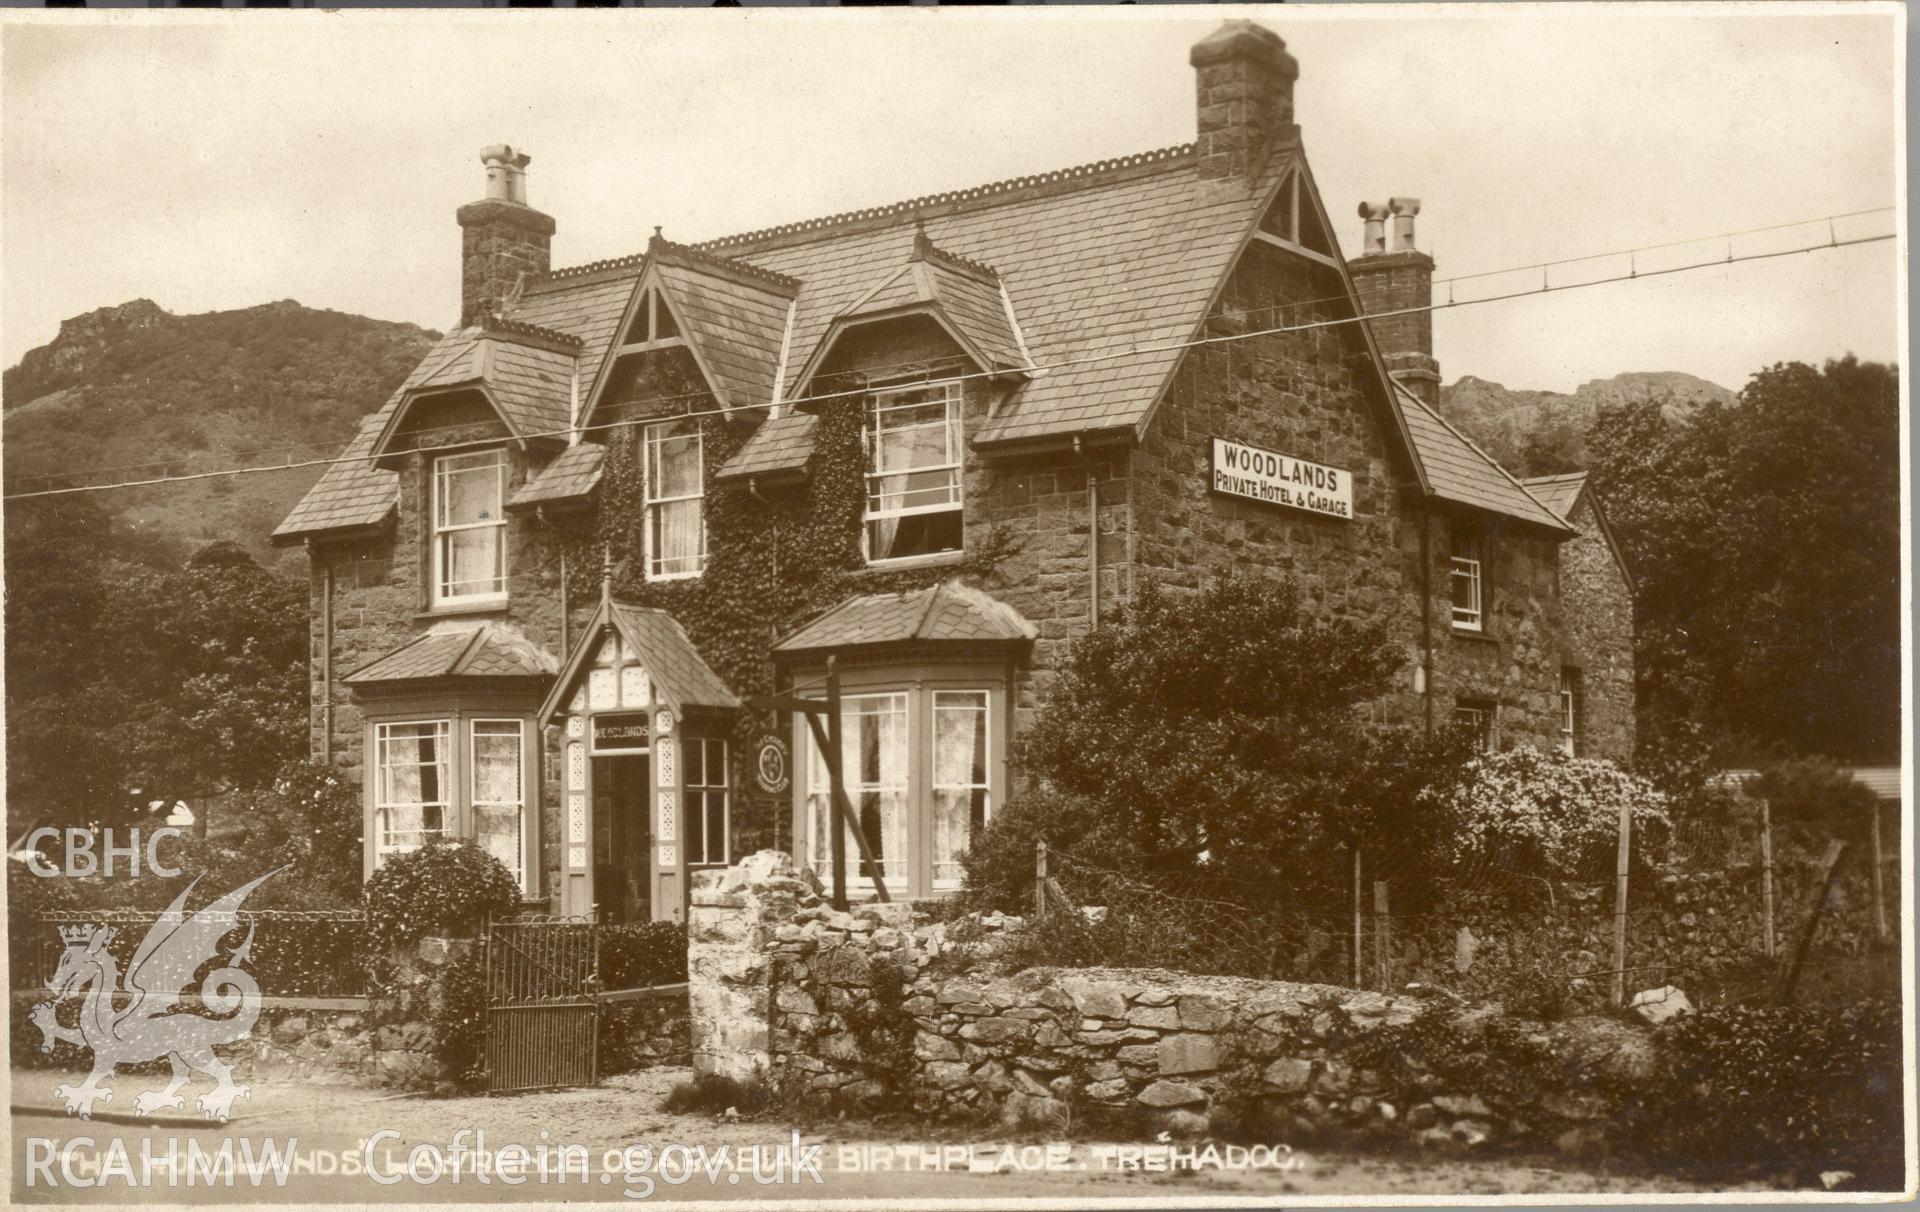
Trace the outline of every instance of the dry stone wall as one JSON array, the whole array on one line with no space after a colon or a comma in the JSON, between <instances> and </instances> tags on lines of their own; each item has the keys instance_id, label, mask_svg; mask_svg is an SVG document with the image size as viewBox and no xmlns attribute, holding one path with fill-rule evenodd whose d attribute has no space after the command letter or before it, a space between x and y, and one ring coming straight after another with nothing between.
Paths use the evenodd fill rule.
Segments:
<instances>
[{"instance_id":1,"label":"dry stone wall","mask_svg":"<svg viewBox=\"0 0 1920 1212\"><path fill-rule=\"evenodd\" d=\"M930 1119L992 1117L1007 1123L1063 1123L1098 1112L1149 1131L1206 1134L1220 1118L1253 1119L1284 1141L1373 1136L1455 1148L1498 1142L1559 1145L1573 1153L1600 1148L1598 1083L1629 1081L1650 1071L1653 1057L1646 1033L1610 1018L1579 1019L1531 1031L1531 1046L1567 1056L1563 1086L1496 1090L1428 1069L1396 1041L1422 1019L1423 999L1319 985L1189 975L1154 969L1031 969L1002 975L993 962L1022 923L1013 917L937 922L907 904L867 904L839 913L826 904L811 873L795 870L782 852L760 852L735 868L696 876L690 937L694 1068L746 1081L766 1079L819 1103L870 1107L909 1105ZM1472 1036L1493 1014L1450 1003L1440 1011L1454 1036Z\"/></svg>"}]
</instances>

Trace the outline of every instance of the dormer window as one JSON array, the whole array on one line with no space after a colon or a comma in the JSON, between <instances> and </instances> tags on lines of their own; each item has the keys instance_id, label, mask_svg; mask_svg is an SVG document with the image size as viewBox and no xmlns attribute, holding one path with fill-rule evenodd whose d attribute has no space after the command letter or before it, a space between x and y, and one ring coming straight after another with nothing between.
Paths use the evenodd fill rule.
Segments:
<instances>
[{"instance_id":1,"label":"dormer window","mask_svg":"<svg viewBox=\"0 0 1920 1212\"><path fill-rule=\"evenodd\" d=\"M504 450L495 450L438 457L433 463L431 516L433 520L432 563L433 605L467 605L507 599L505 491L507 466Z\"/></svg>"},{"instance_id":2,"label":"dormer window","mask_svg":"<svg viewBox=\"0 0 1920 1212\"><path fill-rule=\"evenodd\" d=\"M864 518L866 554L870 563L955 552L962 550L961 395L959 383L949 382L875 392L868 427L868 500Z\"/></svg>"}]
</instances>

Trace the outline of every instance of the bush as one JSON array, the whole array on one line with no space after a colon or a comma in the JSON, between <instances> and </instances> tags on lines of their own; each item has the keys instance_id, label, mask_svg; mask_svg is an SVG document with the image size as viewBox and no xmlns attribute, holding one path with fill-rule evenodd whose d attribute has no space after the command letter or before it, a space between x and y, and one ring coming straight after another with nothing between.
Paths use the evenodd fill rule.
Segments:
<instances>
[{"instance_id":1,"label":"bush","mask_svg":"<svg viewBox=\"0 0 1920 1212\"><path fill-rule=\"evenodd\" d=\"M1632 851L1640 862L1649 857L1644 847L1648 840L1663 840L1671 827L1666 797L1647 782L1604 760L1571 758L1559 753L1545 754L1524 745L1501 753L1481 755L1468 763L1458 784L1438 794L1450 816L1449 842L1455 863L1489 859L1502 866L1559 878L1580 879L1611 871L1617 849L1619 813L1626 806L1638 834Z\"/></svg>"},{"instance_id":2,"label":"bush","mask_svg":"<svg viewBox=\"0 0 1920 1212\"><path fill-rule=\"evenodd\" d=\"M1643 1145L1654 1156L1705 1162L1876 1164L1898 1155L1903 1134L1901 1006L1896 999L1882 999L1839 1010L1742 1006L1703 1010L1681 1018L1662 1032L1662 1081L1634 1094L1622 1117L1631 1122Z\"/></svg>"},{"instance_id":3,"label":"bush","mask_svg":"<svg viewBox=\"0 0 1920 1212\"><path fill-rule=\"evenodd\" d=\"M774 1106L779 1100L774 1085L762 1076L746 1082L715 1073L698 1073L690 1080L676 1084L665 1098L661 1109L670 1114L703 1113L719 1116L731 1110L741 1115L752 1115Z\"/></svg>"},{"instance_id":4,"label":"bush","mask_svg":"<svg viewBox=\"0 0 1920 1212\"><path fill-rule=\"evenodd\" d=\"M1043 839L1056 850L1073 845L1096 853L1109 849L1101 844L1103 824L1109 821L1090 799L1039 787L1021 793L992 815L963 857L966 876L964 899L968 908L1027 914L1033 905L1035 842Z\"/></svg>"},{"instance_id":5,"label":"bush","mask_svg":"<svg viewBox=\"0 0 1920 1212\"><path fill-rule=\"evenodd\" d=\"M680 983L687 980L687 931L684 922L653 921L639 924L601 926L599 932L599 974L601 988L616 990Z\"/></svg>"},{"instance_id":6,"label":"bush","mask_svg":"<svg viewBox=\"0 0 1920 1212\"><path fill-rule=\"evenodd\" d=\"M388 949L405 946L431 934L470 938L478 933L489 916L505 916L518 909L519 889L511 874L496 859L470 843L440 843L388 858L367 882L365 891L369 931L375 946Z\"/></svg>"}]
</instances>

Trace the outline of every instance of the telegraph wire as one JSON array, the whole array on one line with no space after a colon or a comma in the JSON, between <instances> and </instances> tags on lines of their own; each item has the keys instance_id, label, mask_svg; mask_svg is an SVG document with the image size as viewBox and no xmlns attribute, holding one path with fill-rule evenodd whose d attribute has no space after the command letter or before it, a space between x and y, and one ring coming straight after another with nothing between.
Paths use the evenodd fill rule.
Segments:
<instances>
[{"instance_id":1,"label":"telegraph wire","mask_svg":"<svg viewBox=\"0 0 1920 1212\"><path fill-rule=\"evenodd\" d=\"M1894 240L1896 232L1805 245L1789 249L1735 255L1646 270L1635 267L1625 274L1556 285L1544 278L1538 287L1469 299L1462 299L1373 313L1262 328L1245 332L1144 345L1136 343L1110 351L1091 353L1025 368L1036 379L1058 371L1156 354L1223 345L1264 337L1540 296L1712 268ZM15 500L153 486L368 461L366 455L357 455L284 462L97 484L7 493L0 500ZM606 432L641 425L737 414L738 410L722 407L521 434L520 440L569 437L574 433ZM780 401L782 407L868 395L872 389L864 387L787 398ZM1005 370L942 375L942 382L954 382L999 377ZM655 404L709 394L701 392L623 402L627 404ZM1677 243L1688 244L1728 238L1729 233ZM97 474L97 472L42 473L49 479L64 475ZM1551 268L1550 262L1518 269ZM1629 255L1630 250L1598 256Z\"/></svg>"},{"instance_id":2,"label":"telegraph wire","mask_svg":"<svg viewBox=\"0 0 1920 1212\"><path fill-rule=\"evenodd\" d=\"M1880 206L1800 220L1709 234L1703 236L1590 254L1436 279L1430 284L1436 286L1620 257L1629 257L1631 266L1639 253L1735 239L1741 236L1827 224L1831 247L1847 242L1836 241L1834 224L1838 221L1894 211L1898 207ZM99 475L158 467L163 468L188 461L189 455L169 459L96 466L80 471L35 473L33 478L49 480L65 477ZM1256 308L1235 308L1231 315L1260 315L1297 310L1326 303L1345 302L1349 296L1342 294L1273 304ZM243 459L303 450L337 449L337 440L278 445L228 453L234 458ZM925 369L938 365L936 360L914 359L868 367L867 374ZM704 389L677 394L651 397L631 402L652 405L703 397L712 394ZM464 426L427 427L413 432L420 437ZM305 465L288 463L282 470ZM1212 313L1209 320L1227 313Z\"/></svg>"}]
</instances>

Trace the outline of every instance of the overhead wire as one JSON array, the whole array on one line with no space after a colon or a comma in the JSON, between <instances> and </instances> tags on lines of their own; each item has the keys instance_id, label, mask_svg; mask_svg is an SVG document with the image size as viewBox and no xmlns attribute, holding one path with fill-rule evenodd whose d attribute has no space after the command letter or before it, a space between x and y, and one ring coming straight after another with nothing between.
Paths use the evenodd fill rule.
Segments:
<instances>
[{"instance_id":1,"label":"overhead wire","mask_svg":"<svg viewBox=\"0 0 1920 1212\"><path fill-rule=\"evenodd\" d=\"M1841 240L1830 231L1828 241L1785 249L1734 255L1730 245L1726 256L1674 266L1640 270L1636 262L1627 273L1556 285L1544 278L1539 286L1469 299L1450 298L1444 302L1175 341L1143 344L1139 341L1023 368L1032 377L1101 363L1383 319L1541 296L1698 270L1894 240L1898 233L1882 233ZM116 490L365 462L366 455L342 456L217 469L173 475L7 493L0 501ZM1811 225L1829 220L1822 218L1702 237L1457 277L1452 282L1554 266L1733 238L1741 234ZM575 433L605 432L637 425L738 414L740 409L721 407L561 428L518 435L519 439L566 438ZM867 386L784 398L782 407L863 396L871 390ZM709 396L698 391L622 402L624 406L653 405ZM962 381L1005 376L1006 369L941 375L941 381ZM50 480L64 476L102 474L99 468L69 472L35 473L35 477ZM1281 305L1296 307L1347 299L1342 295ZM927 366L927 360L918 359L874 370ZM1835 220L1892 209L1876 208L1832 216ZM422 436L464 426L445 426L415 431ZM169 465L179 459L125 466Z\"/></svg>"}]
</instances>

